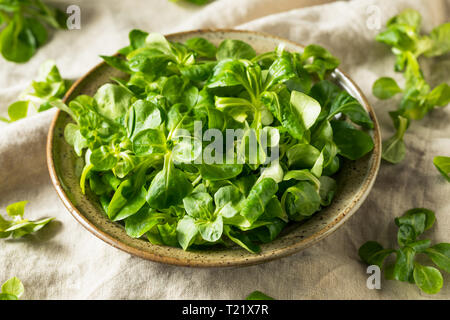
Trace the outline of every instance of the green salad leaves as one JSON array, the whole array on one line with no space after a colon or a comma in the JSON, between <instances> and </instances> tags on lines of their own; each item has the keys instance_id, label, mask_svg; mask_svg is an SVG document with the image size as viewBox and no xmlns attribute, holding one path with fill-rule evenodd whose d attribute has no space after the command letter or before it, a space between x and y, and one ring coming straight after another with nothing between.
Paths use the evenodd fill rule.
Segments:
<instances>
[{"instance_id":1,"label":"green salad leaves","mask_svg":"<svg viewBox=\"0 0 450 320\"><path fill-rule=\"evenodd\" d=\"M8 108L8 114L9 118L1 117L0 115L0 121L11 123L26 117L30 108L34 108L37 112L41 112L47 110L52 107L51 102L61 100L71 85L71 81L62 78L58 69L54 62L49 60L42 64L40 68L38 77L30 86L30 87L21 94L18 101L11 104Z\"/></svg>"},{"instance_id":2,"label":"green salad leaves","mask_svg":"<svg viewBox=\"0 0 450 320\"><path fill-rule=\"evenodd\" d=\"M22 283L17 277L14 277L8 280L2 285L0 295L0 300L19 300L19 298L23 295L24 291L24 287Z\"/></svg>"},{"instance_id":3,"label":"green salad leaves","mask_svg":"<svg viewBox=\"0 0 450 320\"><path fill-rule=\"evenodd\" d=\"M404 215L395 219L395 223L398 228L397 240L400 248L396 250L392 249L385 249L382 245L375 241L369 241L360 247L359 252L360 259L370 265L376 265L382 268L387 257L394 253L396 254L396 262L385 267L385 278L392 280L396 280L414 283L424 292L430 294L434 294L439 292L443 285L443 278L439 270L430 266L424 266L415 260L416 255L423 254L427 256L439 268L446 272L450 272L450 243L440 243L432 246L430 240L419 240L418 237L425 231L431 228L435 221L435 215L433 211L422 208L415 208L405 212Z\"/></svg>"},{"instance_id":4,"label":"green salad leaves","mask_svg":"<svg viewBox=\"0 0 450 320\"><path fill-rule=\"evenodd\" d=\"M372 120L357 100L329 80L328 76L340 62L323 48L316 45L307 46L303 53L291 53L280 47L273 51L259 54L248 44L239 40L225 39L217 47L206 39L197 37L182 43L167 41L163 35L134 30L129 33L130 45L120 50L120 55L102 57L108 64L124 72L124 76L102 86L93 97L85 95L78 96L67 104L51 103L70 114L74 121L65 128L65 139L86 162L79 179L82 191L96 194L108 218L123 224L128 235L136 238L145 237L152 243L180 247L184 249L236 244L251 252L260 252L259 244L273 241L290 221L303 221L330 204L338 187L333 175L339 170L344 159L356 160L370 152L374 145L368 132L373 126Z\"/></svg>"},{"instance_id":5,"label":"green salad leaves","mask_svg":"<svg viewBox=\"0 0 450 320\"><path fill-rule=\"evenodd\" d=\"M385 77L379 78L373 85L373 94L380 99L389 99L401 92L402 96L398 109L389 113L392 119L396 132L393 137L383 142L383 159L394 164L400 162L404 159L406 150L403 138L405 132L409 125L409 121L422 119L427 113L436 107L445 107L450 101L450 87L447 83L443 83L433 88L426 82L418 61L419 56L432 57L439 56L450 52L450 23L446 23L437 27L428 35L420 35L421 17L416 10L408 9L388 21L386 30L377 35L376 40L386 44L391 47L396 59L394 68L396 72L403 72L405 80L403 90L393 78Z\"/></svg>"},{"instance_id":6,"label":"green salad leaves","mask_svg":"<svg viewBox=\"0 0 450 320\"><path fill-rule=\"evenodd\" d=\"M0 0L0 51L2 55L6 60L18 63L23 63L28 61L35 54L37 49L45 44L49 38L46 26L57 29L65 29L67 17L65 13L58 9L43 3L41 0Z\"/></svg>"},{"instance_id":7,"label":"green salad leaves","mask_svg":"<svg viewBox=\"0 0 450 320\"><path fill-rule=\"evenodd\" d=\"M55 218L47 218L35 221L31 221L23 218L25 207L28 202L26 201L22 201L15 203L11 204L6 207L6 213L13 220L6 220L0 214L0 239L3 238L13 237L14 238L20 238L28 234L36 232L46 226L50 222Z\"/></svg>"}]
</instances>

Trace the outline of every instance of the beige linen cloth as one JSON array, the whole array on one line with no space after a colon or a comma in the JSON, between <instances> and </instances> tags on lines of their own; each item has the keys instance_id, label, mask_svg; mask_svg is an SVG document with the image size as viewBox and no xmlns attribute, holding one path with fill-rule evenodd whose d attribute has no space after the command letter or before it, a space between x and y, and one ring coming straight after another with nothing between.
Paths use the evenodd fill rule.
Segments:
<instances>
[{"instance_id":1,"label":"beige linen cloth","mask_svg":"<svg viewBox=\"0 0 450 320\"><path fill-rule=\"evenodd\" d=\"M0 240L0 283L15 275L22 280L26 289L24 299L241 299L254 290L260 290L279 299L383 299L450 298L450 276L444 275L444 287L439 295L431 296L421 293L414 285L382 279L381 290L369 290L366 285L366 266L358 259L357 250L366 240L377 240L386 246L394 246L396 242L396 229L393 218L414 207L425 207L435 210L438 223L425 235L435 241L450 242L450 184L442 178L431 163L435 155L450 155L450 108L434 110L422 121L414 122L406 134L407 156L401 164L395 166L383 163L376 183L364 204L347 223L326 239L299 253L283 259L252 267L229 269L195 269L170 266L143 260L113 248L95 237L76 222L62 204L52 186L47 172L45 146L48 127L54 113L53 109L0 128L0 213L10 202L30 200L25 217L34 218L53 216L58 220L36 235L19 240ZM422 13L424 27L428 32L435 26L449 20L450 1L440 0L364 0L323 4L328 1L252 0L230 0L216 1L204 7L177 5L166 0L97 0L59 2L62 7L77 3L81 7L82 29L54 33L50 42L27 64L17 65L0 60L0 114L6 114L7 107L37 74L38 66L48 58L55 59L64 77L77 79L100 61L98 54L111 54L127 43L127 32L133 28L166 33L206 27L224 27L263 31L304 44L317 43L326 47L342 61L342 67L360 86L374 107L382 128L384 138L393 133L387 112L395 107L397 101L379 101L371 93L371 85L379 76L393 76L394 58L387 47L374 41L379 21L383 27L388 18L411 6ZM443 81L449 82L450 61L448 57L423 60L426 76L433 86Z\"/></svg>"}]
</instances>

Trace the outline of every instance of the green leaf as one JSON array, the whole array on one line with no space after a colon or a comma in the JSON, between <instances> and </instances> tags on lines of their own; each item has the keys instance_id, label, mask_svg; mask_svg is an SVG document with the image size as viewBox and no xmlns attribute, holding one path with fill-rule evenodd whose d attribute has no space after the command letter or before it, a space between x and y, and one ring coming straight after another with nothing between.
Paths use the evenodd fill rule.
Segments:
<instances>
[{"instance_id":1,"label":"green leaf","mask_svg":"<svg viewBox=\"0 0 450 320\"><path fill-rule=\"evenodd\" d=\"M241 215L245 217L251 223L255 222L263 213L266 206L271 199L274 194L278 191L278 185L273 179L269 178L265 178L258 183L253 186L246 200L244 201L241 213Z\"/></svg>"},{"instance_id":2,"label":"green leaf","mask_svg":"<svg viewBox=\"0 0 450 320\"><path fill-rule=\"evenodd\" d=\"M427 95L426 100L427 105L431 108L435 106L439 106L444 107L450 103L450 87L447 83L442 83L436 87Z\"/></svg>"},{"instance_id":3,"label":"green leaf","mask_svg":"<svg viewBox=\"0 0 450 320\"><path fill-rule=\"evenodd\" d=\"M304 67L308 72L313 73L317 73L320 80L323 80L327 72L333 70L339 66L340 61L324 48L315 44L306 46L301 56L301 61L305 63ZM308 60L312 60L312 61L308 64Z\"/></svg>"},{"instance_id":4,"label":"green leaf","mask_svg":"<svg viewBox=\"0 0 450 320\"><path fill-rule=\"evenodd\" d=\"M409 51L413 52L416 50L417 40L417 35L414 27L404 24L390 25L386 30L380 33L376 36L376 40L380 42L384 43L397 49L401 51Z\"/></svg>"},{"instance_id":5,"label":"green leaf","mask_svg":"<svg viewBox=\"0 0 450 320\"><path fill-rule=\"evenodd\" d=\"M259 253L260 251L260 247L252 242L249 237L245 233L236 231L232 229L232 228L228 226L224 226L224 232L228 238L251 253Z\"/></svg>"},{"instance_id":6,"label":"green leaf","mask_svg":"<svg viewBox=\"0 0 450 320\"><path fill-rule=\"evenodd\" d=\"M107 212L108 216L111 220L116 221L122 220L138 212L144 205L146 200L146 196L147 192L143 186L139 188L140 182L132 181L131 179L127 179L120 184L113 196L108 206Z\"/></svg>"},{"instance_id":7,"label":"green leaf","mask_svg":"<svg viewBox=\"0 0 450 320\"><path fill-rule=\"evenodd\" d=\"M186 84L184 79L176 75L170 77L165 81L161 90L161 94L166 97L170 104L175 104L181 102L185 88L185 84Z\"/></svg>"},{"instance_id":8,"label":"green leaf","mask_svg":"<svg viewBox=\"0 0 450 320\"><path fill-rule=\"evenodd\" d=\"M341 164L341 160L339 156L335 156L331 158L329 159L331 159L323 171L323 175L327 176L331 176L338 172L338 171L340 168Z\"/></svg>"},{"instance_id":9,"label":"green leaf","mask_svg":"<svg viewBox=\"0 0 450 320\"><path fill-rule=\"evenodd\" d=\"M95 194L100 196L113 191L113 188L108 184L104 182L101 176L95 173L92 173L89 178L89 184L90 188Z\"/></svg>"},{"instance_id":10,"label":"green leaf","mask_svg":"<svg viewBox=\"0 0 450 320\"><path fill-rule=\"evenodd\" d=\"M8 123L12 122L10 120L2 116L0 116L0 121Z\"/></svg>"},{"instance_id":11,"label":"green leaf","mask_svg":"<svg viewBox=\"0 0 450 320\"><path fill-rule=\"evenodd\" d=\"M151 33L146 37L145 42L145 47L160 51L161 52L169 55L174 53L173 52L170 42L162 35L158 33Z\"/></svg>"},{"instance_id":12,"label":"green leaf","mask_svg":"<svg viewBox=\"0 0 450 320\"><path fill-rule=\"evenodd\" d=\"M328 120L324 120L320 125L315 127L312 132L311 137L311 145L312 145L318 149L324 149L328 145L332 146L330 145L334 144L333 139L333 131L330 123ZM333 152L328 155L329 159L335 156L337 152L337 150L335 150L336 152Z\"/></svg>"},{"instance_id":13,"label":"green leaf","mask_svg":"<svg viewBox=\"0 0 450 320\"><path fill-rule=\"evenodd\" d=\"M79 126L72 123L70 123L66 125L64 132L64 137L66 141L69 145L73 146L75 151L79 157L81 157L84 149L88 147L87 141L82 135Z\"/></svg>"},{"instance_id":14,"label":"green leaf","mask_svg":"<svg viewBox=\"0 0 450 320\"><path fill-rule=\"evenodd\" d=\"M250 60L256 56L255 50L248 44L240 40L224 39L220 44L217 50L216 56L217 60L232 59L245 59Z\"/></svg>"},{"instance_id":15,"label":"green leaf","mask_svg":"<svg viewBox=\"0 0 450 320\"><path fill-rule=\"evenodd\" d=\"M201 174L204 179L212 181L227 180L233 178L237 176L241 173L243 169L243 165L239 164L224 164L220 165L216 164L208 164L204 163L198 166Z\"/></svg>"},{"instance_id":16,"label":"green leaf","mask_svg":"<svg viewBox=\"0 0 450 320\"><path fill-rule=\"evenodd\" d=\"M171 51L167 52L163 52L157 49L152 49L145 47L132 52L127 55L129 69L134 73L133 76L140 75L140 73L146 74L143 80L149 79L152 80L164 74L167 67L168 63L175 59L172 55ZM162 50L166 50L164 45Z\"/></svg>"},{"instance_id":17,"label":"green leaf","mask_svg":"<svg viewBox=\"0 0 450 320\"><path fill-rule=\"evenodd\" d=\"M198 193L193 193L189 196L185 197L183 200L183 204L186 211L188 215L196 219L211 220L213 211L214 211L213 204L213 199L208 193L204 192Z\"/></svg>"},{"instance_id":18,"label":"green leaf","mask_svg":"<svg viewBox=\"0 0 450 320\"><path fill-rule=\"evenodd\" d=\"M408 225L412 227L416 235L417 236L421 234L432 227L435 221L435 216L434 212L428 209L422 208L414 208L405 212L402 216L395 219L396 226Z\"/></svg>"},{"instance_id":19,"label":"green leaf","mask_svg":"<svg viewBox=\"0 0 450 320\"><path fill-rule=\"evenodd\" d=\"M419 12L413 9L405 9L404 11L388 20L387 25L388 26L399 24L404 24L413 27L418 32L421 24L421 16Z\"/></svg>"},{"instance_id":20,"label":"green leaf","mask_svg":"<svg viewBox=\"0 0 450 320\"><path fill-rule=\"evenodd\" d=\"M310 91L313 84L312 76L299 64L297 64L296 69L297 73L296 77L291 78L285 82L284 83L289 90L290 92L295 91L297 91L302 92L306 94L310 94Z\"/></svg>"},{"instance_id":21,"label":"green leaf","mask_svg":"<svg viewBox=\"0 0 450 320\"><path fill-rule=\"evenodd\" d=\"M129 91L118 85L110 84L106 84L100 87L94 97L96 104L96 108L99 114L105 117L110 120L117 121L125 115L131 104L133 98Z\"/></svg>"},{"instance_id":22,"label":"green leaf","mask_svg":"<svg viewBox=\"0 0 450 320\"><path fill-rule=\"evenodd\" d=\"M7 230L13 223L13 221L11 221L5 220L0 214L0 239L3 238L7 238L10 236L10 232L6 232L5 230Z\"/></svg>"},{"instance_id":23,"label":"green leaf","mask_svg":"<svg viewBox=\"0 0 450 320\"><path fill-rule=\"evenodd\" d=\"M135 29L131 31L130 30L129 37L131 47L135 50L139 48L144 47L146 43L146 40L149 34L146 32L141 30Z\"/></svg>"},{"instance_id":24,"label":"green leaf","mask_svg":"<svg viewBox=\"0 0 450 320\"><path fill-rule=\"evenodd\" d=\"M375 81L374 85L373 83L372 91L375 96L380 99L389 99L391 98L398 93L402 92L402 90L397 84L395 80L389 77L382 77Z\"/></svg>"},{"instance_id":25,"label":"green leaf","mask_svg":"<svg viewBox=\"0 0 450 320\"><path fill-rule=\"evenodd\" d=\"M311 88L310 95L319 102L322 109L318 121L321 121L328 117L331 107L332 103L334 102L336 98L342 90L337 86L331 82L327 80L323 80L318 82Z\"/></svg>"},{"instance_id":26,"label":"green leaf","mask_svg":"<svg viewBox=\"0 0 450 320\"><path fill-rule=\"evenodd\" d=\"M229 185L220 188L215 192L214 197L214 201L219 211L227 205L227 204L236 205L243 199L243 195L239 189L235 186L233 185Z\"/></svg>"},{"instance_id":27,"label":"green leaf","mask_svg":"<svg viewBox=\"0 0 450 320\"><path fill-rule=\"evenodd\" d=\"M284 171L278 160L273 160L267 167L261 168L261 174L258 179L258 182L265 178L271 178L277 183L281 182L283 180L284 172Z\"/></svg>"},{"instance_id":28,"label":"green leaf","mask_svg":"<svg viewBox=\"0 0 450 320\"><path fill-rule=\"evenodd\" d=\"M37 48L40 47L46 43L48 38L48 34L46 29L43 24L40 23L40 21L34 18L25 18L24 24L27 33L31 33L35 39Z\"/></svg>"},{"instance_id":29,"label":"green leaf","mask_svg":"<svg viewBox=\"0 0 450 320\"><path fill-rule=\"evenodd\" d=\"M284 128L288 131L290 135L299 140L303 140L307 129L305 127L302 120L301 116L295 108L290 101L291 97L288 90L283 90L277 94L278 93L273 92L263 92L260 97L262 103L268 108L275 118L279 120Z\"/></svg>"},{"instance_id":30,"label":"green leaf","mask_svg":"<svg viewBox=\"0 0 450 320\"><path fill-rule=\"evenodd\" d=\"M38 231L44 227L55 218L48 218L42 219L37 221L21 220L14 221L10 223L7 229L5 229L6 233L4 237L8 237L11 234L14 239L20 238L24 236Z\"/></svg>"},{"instance_id":31,"label":"green leaf","mask_svg":"<svg viewBox=\"0 0 450 320\"><path fill-rule=\"evenodd\" d=\"M202 6L200 5L204 5L210 2L212 0L171 0L169 1L175 2L184 1L197 5Z\"/></svg>"},{"instance_id":32,"label":"green leaf","mask_svg":"<svg viewBox=\"0 0 450 320\"><path fill-rule=\"evenodd\" d=\"M396 133L389 139L383 142L382 153L382 158L387 161L394 164L401 162L404 159L406 150L405 145L403 139L404 135L409 123L408 119L398 115L397 120Z\"/></svg>"},{"instance_id":33,"label":"green leaf","mask_svg":"<svg viewBox=\"0 0 450 320\"><path fill-rule=\"evenodd\" d=\"M304 170L291 170L287 172L284 176L283 180L286 181L293 179L300 181L311 181L315 186L317 190L319 190L321 184L319 179L307 169L302 169Z\"/></svg>"},{"instance_id":34,"label":"green leaf","mask_svg":"<svg viewBox=\"0 0 450 320\"><path fill-rule=\"evenodd\" d=\"M85 190L86 180L92 169L93 169L94 165L88 162L87 162L83 168L80 178L80 187L83 195L84 193L85 195ZM90 152L90 151L91 150L87 151Z\"/></svg>"},{"instance_id":35,"label":"green leaf","mask_svg":"<svg viewBox=\"0 0 450 320\"><path fill-rule=\"evenodd\" d=\"M18 298L20 298L24 292L24 287L22 283L17 277L13 277L4 283L1 288L3 294L7 294L10 295L15 296Z\"/></svg>"},{"instance_id":36,"label":"green leaf","mask_svg":"<svg viewBox=\"0 0 450 320\"><path fill-rule=\"evenodd\" d=\"M439 156L435 156L437 157L434 157L433 162L436 167L445 179L450 182L450 157Z\"/></svg>"},{"instance_id":37,"label":"green leaf","mask_svg":"<svg viewBox=\"0 0 450 320\"><path fill-rule=\"evenodd\" d=\"M435 268L427 266L423 266L415 262L413 277L414 275L414 280L416 284L420 289L426 293L430 294L434 294L438 293L441 289L443 285L443 279L441 273Z\"/></svg>"},{"instance_id":38,"label":"green leaf","mask_svg":"<svg viewBox=\"0 0 450 320\"><path fill-rule=\"evenodd\" d=\"M203 239L209 242L215 242L219 240L221 238L223 230L223 220L221 215L218 215L214 221L196 221L196 224L199 232Z\"/></svg>"},{"instance_id":39,"label":"green leaf","mask_svg":"<svg viewBox=\"0 0 450 320\"><path fill-rule=\"evenodd\" d=\"M360 247L358 253L362 261L369 265L376 265L382 268L385 259L391 254L396 251L392 249L384 249L382 245L377 242L373 241L368 241Z\"/></svg>"},{"instance_id":40,"label":"green leaf","mask_svg":"<svg viewBox=\"0 0 450 320\"><path fill-rule=\"evenodd\" d=\"M157 227L160 238L163 244L174 247L178 247L178 245L176 223L171 224L169 223L165 223L167 224L159 225ZM149 233L147 233L148 237Z\"/></svg>"},{"instance_id":41,"label":"green leaf","mask_svg":"<svg viewBox=\"0 0 450 320\"><path fill-rule=\"evenodd\" d=\"M215 57L217 49L211 42L204 38L198 37L194 37L187 40L186 41L186 46L190 49L194 51L201 57L211 58L211 59Z\"/></svg>"},{"instance_id":42,"label":"green leaf","mask_svg":"<svg viewBox=\"0 0 450 320\"><path fill-rule=\"evenodd\" d=\"M374 144L372 138L366 133L355 128L350 124L343 121L336 121L334 120L330 122L332 126L333 130L334 140L339 150L339 154L351 160L356 160L362 157L369 152L373 150Z\"/></svg>"},{"instance_id":43,"label":"green leaf","mask_svg":"<svg viewBox=\"0 0 450 320\"><path fill-rule=\"evenodd\" d=\"M6 301L4 300L19 300L19 298L17 296L4 293L0 293L0 301L2 300Z\"/></svg>"},{"instance_id":44,"label":"green leaf","mask_svg":"<svg viewBox=\"0 0 450 320\"><path fill-rule=\"evenodd\" d=\"M344 91L340 92L331 104L330 113L328 116L327 120L332 120L334 116L340 113L345 115L353 122L366 128L373 129L373 123L367 112L357 100Z\"/></svg>"},{"instance_id":45,"label":"green leaf","mask_svg":"<svg viewBox=\"0 0 450 320\"><path fill-rule=\"evenodd\" d=\"M394 279L401 281L407 281L411 282L413 280L414 262L414 257L417 252L413 249L407 246L399 249L396 251L397 257L394 267L393 274Z\"/></svg>"},{"instance_id":46,"label":"green leaf","mask_svg":"<svg viewBox=\"0 0 450 320\"><path fill-rule=\"evenodd\" d=\"M29 201L21 201L9 205L6 207L6 211L9 216L12 217L18 217L22 218L24 213L25 207L28 202Z\"/></svg>"},{"instance_id":47,"label":"green leaf","mask_svg":"<svg viewBox=\"0 0 450 320\"><path fill-rule=\"evenodd\" d=\"M211 62L207 61L207 62L198 63L198 64L184 66L180 66L180 71L183 76L188 78L193 81L205 81L212 75L215 65L216 67L217 62Z\"/></svg>"},{"instance_id":48,"label":"green leaf","mask_svg":"<svg viewBox=\"0 0 450 320\"><path fill-rule=\"evenodd\" d=\"M283 209L280 201L279 201L277 196L273 196L272 198L267 205L263 214L261 217L264 220L272 220L275 218L281 219L283 221L287 223L289 219L286 213ZM283 224L281 228L279 231L285 226ZM269 242L273 240L274 238L273 236Z\"/></svg>"},{"instance_id":49,"label":"green leaf","mask_svg":"<svg viewBox=\"0 0 450 320\"><path fill-rule=\"evenodd\" d=\"M166 222L167 216L166 214L157 212L156 210L152 209L147 206L143 206L137 213L132 215L125 219L125 229L128 235L134 238L139 238L149 231L154 227L159 224L163 224Z\"/></svg>"},{"instance_id":50,"label":"green leaf","mask_svg":"<svg viewBox=\"0 0 450 320\"><path fill-rule=\"evenodd\" d=\"M432 45L430 49L424 53L425 55L430 57L444 55L450 51L450 23L445 23L433 29L431 33L430 32L430 37L432 41Z\"/></svg>"},{"instance_id":51,"label":"green leaf","mask_svg":"<svg viewBox=\"0 0 450 320\"><path fill-rule=\"evenodd\" d=\"M98 171L107 171L112 169L116 166L117 162L117 158L113 152L109 147L105 146L101 146L101 147L94 150L92 152L89 159L91 164L94 166L93 168Z\"/></svg>"},{"instance_id":52,"label":"green leaf","mask_svg":"<svg viewBox=\"0 0 450 320\"><path fill-rule=\"evenodd\" d=\"M206 83L206 87L209 89L242 86L255 101L260 90L262 77L259 65L253 64L249 61L245 60L232 60L226 59L220 61L215 67L212 75Z\"/></svg>"},{"instance_id":53,"label":"green leaf","mask_svg":"<svg viewBox=\"0 0 450 320\"><path fill-rule=\"evenodd\" d=\"M296 75L295 71L295 67L292 61L292 58L290 53L284 51L275 60L271 65L268 70L267 77L264 84L264 88L269 91L273 86L281 83L285 83L286 81L295 77Z\"/></svg>"},{"instance_id":54,"label":"green leaf","mask_svg":"<svg viewBox=\"0 0 450 320\"><path fill-rule=\"evenodd\" d=\"M289 188L285 191L281 199L281 204L284 209L287 213L290 220L299 221L309 217L320 209L320 205L321 199L318 191L313 184L307 181L299 181L296 185Z\"/></svg>"},{"instance_id":55,"label":"green leaf","mask_svg":"<svg viewBox=\"0 0 450 320\"><path fill-rule=\"evenodd\" d=\"M275 299L259 291L255 291L251 293L246 297L246 300L275 300Z\"/></svg>"},{"instance_id":56,"label":"green leaf","mask_svg":"<svg viewBox=\"0 0 450 320\"><path fill-rule=\"evenodd\" d=\"M254 116L253 115L256 111L254 106L247 99L231 97L219 97L215 96L215 104L216 108L232 117L235 120L242 123L250 116Z\"/></svg>"},{"instance_id":57,"label":"green leaf","mask_svg":"<svg viewBox=\"0 0 450 320\"><path fill-rule=\"evenodd\" d=\"M311 145L302 143L303 144L297 144L288 149L286 153L289 168L302 169L311 169L314 165L320 155L320 151Z\"/></svg>"},{"instance_id":58,"label":"green leaf","mask_svg":"<svg viewBox=\"0 0 450 320\"><path fill-rule=\"evenodd\" d=\"M336 181L332 178L327 176L321 176L319 180L320 180L320 186L319 193L321 200L321 205L324 206L329 206L331 203L338 188Z\"/></svg>"},{"instance_id":59,"label":"green leaf","mask_svg":"<svg viewBox=\"0 0 450 320\"><path fill-rule=\"evenodd\" d=\"M407 245L407 246L413 249L417 252L423 252L428 248L431 246L431 240L418 240L420 241L410 242Z\"/></svg>"},{"instance_id":60,"label":"green leaf","mask_svg":"<svg viewBox=\"0 0 450 320\"><path fill-rule=\"evenodd\" d=\"M429 248L424 251L438 267L450 273L450 244L448 243L440 243Z\"/></svg>"},{"instance_id":61,"label":"green leaf","mask_svg":"<svg viewBox=\"0 0 450 320\"><path fill-rule=\"evenodd\" d=\"M414 227L408 224L404 224L406 225L401 225L398 230L397 237L397 238L399 245L403 246L408 244L416 240L417 234L415 231ZM423 220L422 223L424 223Z\"/></svg>"},{"instance_id":62,"label":"green leaf","mask_svg":"<svg viewBox=\"0 0 450 320\"><path fill-rule=\"evenodd\" d=\"M12 122L25 118L27 115L30 102L28 101L19 101L12 103L8 108L8 114L10 118L9 122Z\"/></svg>"},{"instance_id":63,"label":"green leaf","mask_svg":"<svg viewBox=\"0 0 450 320\"><path fill-rule=\"evenodd\" d=\"M17 11L8 25L4 28L0 34L0 49L3 56L6 60L19 63L27 62L35 53L38 45L35 36L26 23L22 15Z\"/></svg>"},{"instance_id":64,"label":"green leaf","mask_svg":"<svg viewBox=\"0 0 450 320\"><path fill-rule=\"evenodd\" d=\"M261 226L254 225L252 230L248 231L249 237L255 241L259 241L263 243L269 243L275 240L282 230L286 225L286 223L279 219L271 219L268 221L260 221Z\"/></svg>"},{"instance_id":65,"label":"green leaf","mask_svg":"<svg viewBox=\"0 0 450 320\"><path fill-rule=\"evenodd\" d=\"M157 209L165 209L171 207L169 206L180 204L185 196L187 196L192 190L192 184L188 181L184 172L174 167L173 163L170 159L170 155L166 155L164 161L164 167L154 178L151 183L147 194L146 199L150 207Z\"/></svg>"},{"instance_id":66,"label":"green leaf","mask_svg":"<svg viewBox=\"0 0 450 320\"><path fill-rule=\"evenodd\" d=\"M196 237L198 234L198 229L194 219L191 217L187 215L185 215L178 223L176 231L177 231L177 239L181 247L185 250L194 242Z\"/></svg>"},{"instance_id":67,"label":"green leaf","mask_svg":"<svg viewBox=\"0 0 450 320\"><path fill-rule=\"evenodd\" d=\"M122 71L126 73L132 74L132 70L130 68L128 61L127 61L121 57L115 56L101 56L103 55L99 56L109 65L112 67Z\"/></svg>"},{"instance_id":68,"label":"green leaf","mask_svg":"<svg viewBox=\"0 0 450 320\"><path fill-rule=\"evenodd\" d=\"M145 156L159 154L164 155L167 151L166 142L166 138L161 130L155 129L147 129L139 132L133 139L133 150L137 156Z\"/></svg>"},{"instance_id":69,"label":"green leaf","mask_svg":"<svg viewBox=\"0 0 450 320\"><path fill-rule=\"evenodd\" d=\"M291 94L290 102L294 107L298 114L301 118L304 126L307 129L311 128L315 123L318 118L321 111L321 106L316 100L305 94L294 90Z\"/></svg>"}]
</instances>

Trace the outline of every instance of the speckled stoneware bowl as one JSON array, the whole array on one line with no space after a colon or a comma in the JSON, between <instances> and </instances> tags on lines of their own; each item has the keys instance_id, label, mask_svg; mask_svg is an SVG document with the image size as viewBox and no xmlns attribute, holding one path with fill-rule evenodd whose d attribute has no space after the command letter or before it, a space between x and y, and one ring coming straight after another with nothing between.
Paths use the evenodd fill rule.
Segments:
<instances>
[{"instance_id":1,"label":"speckled stoneware bowl","mask_svg":"<svg viewBox=\"0 0 450 320\"><path fill-rule=\"evenodd\" d=\"M374 122L374 129L371 133L375 144L373 151L358 161L345 163L337 178L339 189L332 204L315 215L305 223L290 225L274 242L261 245L261 254L252 254L239 247L223 248L205 251L186 251L173 247L154 245L143 239L135 239L128 236L120 224L110 221L103 212L93 193L82 194L79 185L79 177L84 164L83 160L77 157L73 150L65 141L63 132L66 125L72 121L68 114L58 111L49 130L47 150L48 165L52 182L64 204L75 219L94 235L113 246L134 255L151 260L180 266L203 267L219 267L252 265L280 258L299 251L326 237L341 226L361 205L371 189L376 177L380 163L381 147L379 126L373 110L360 90L342 71L336 70L332 76L336 83L344 88L364 106ZM182 42L193 36L202 36L216 44L227 38L243 40L251 44L258 53L272 50L282 42L288 51L301 51L303 47L290 41L265 34L246 31L226 30L200 30L167 35L168 39ZM102 62L74 84L65 97L66 103L80 94L93 95L100 86L110 81L111 77L126 76Z\"/></svg>"}]
</instances>

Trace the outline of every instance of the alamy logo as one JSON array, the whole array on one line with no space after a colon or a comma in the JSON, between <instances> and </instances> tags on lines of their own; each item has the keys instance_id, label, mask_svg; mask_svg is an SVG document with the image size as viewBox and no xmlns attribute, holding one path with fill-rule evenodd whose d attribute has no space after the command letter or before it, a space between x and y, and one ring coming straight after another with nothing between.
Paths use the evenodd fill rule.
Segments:
<instances>
[{"instance_id":1,"label":"alamy logo","mask_svg":"<svg viewBox=\"0 0 450 320\"><path fill-rule=\"evenodd\" d=\"M366 15L367 13L368 17L366 21L366 25L369 30L380 30L381 28L381 8L375 5L369 5L366 10Z\"/></svg>"},{"instance_id":2,"label":"alamy logo","mask_svg":"<svg viewBox=\"0 0 450 320\"><path fill-rule=\"evenodd\" d=\"M68 5L66 12L68 16L66 23L68 29L71 30L77 30L81 29L81 10L79 6L77 5L70 5L69 7Z\"/></svg>"},{"instance_id":3,"label":"alamy logo","mask_svg":"<svg viewBox=\"0 0 450 320\"><path fill-rule=\"evenodd\" d=\"M193 135L189 130L180 128L175 130L169 137L168 144L173 145L172 152L174 161L180 163L211 164L268 164L279 158L279 150L280 134L277 128L272 127L256 128L247 127L243 129L226 129L224 133L218 129L208 129L203 132L203 123L195 120L194 125Z\"/></svg>"},{"instance_id":4,"label":"alamy logo","mask_svg":"<svg viewBox=\"0 0 450 320\"><path fill-rule=\"evenodd\" d=\"M375 289L381 289L381 271L379 266L375 265L369 265L367 269L367 274L370 274L366 282L367 288L372 290Z\"/></svg>"}]
</instances>

